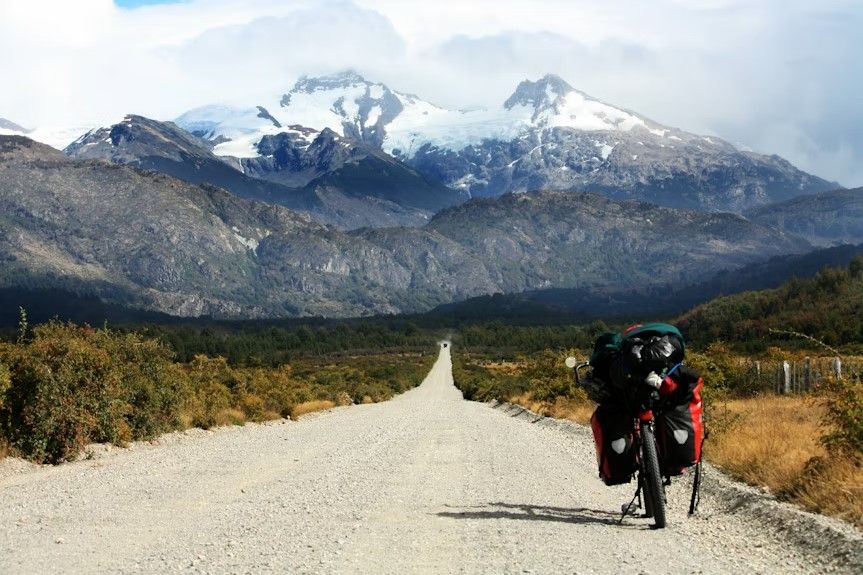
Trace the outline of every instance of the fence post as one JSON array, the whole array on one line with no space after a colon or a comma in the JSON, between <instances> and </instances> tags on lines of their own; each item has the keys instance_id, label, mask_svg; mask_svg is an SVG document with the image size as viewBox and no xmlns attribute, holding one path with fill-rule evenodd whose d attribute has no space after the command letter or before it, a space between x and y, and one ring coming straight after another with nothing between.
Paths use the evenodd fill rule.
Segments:
<instances>
[{"instance_id":1,"label":"fence post","mask_svg":"<svg viewBox=\"0 0 863 575\"><path fill-rule=\"evenodd\" d=\"M837 380L842 380L842 369L841 358L837 357L833 359L832 366L834 374Z\"/></svg>"},{"instance_id":2,"label":"fence post","mask_svg":"<svg viewBox=\"0 0 863 575\"><path fill-rule=\"evenodd\" d=\"M811 390L812 380L812 374L811 357L805 357L804 362L804 377L803 390L807 392Z\"/></svg>"},{"instance_id":3,"label":"fence post","mask_svg":"<svg viewBox=\"0 0 863 575\"><path fill-rule=\"evenodd\" d=\"M783 361L782 367L783 371L782 374L783 376L781 392L783 394L789 394L791 390L791 364L787 361Z\"/></svg>"},{"instance_id":4,"label":"fence post","mask_svg":"<svg viewBox=\"0 0 863 575\"><path fill-rule=\"evenodd\" d=\"M761 375L761 362L756 360L754 363L754 365L756 376L760 377Z\"/></svg>"}]
</instances>

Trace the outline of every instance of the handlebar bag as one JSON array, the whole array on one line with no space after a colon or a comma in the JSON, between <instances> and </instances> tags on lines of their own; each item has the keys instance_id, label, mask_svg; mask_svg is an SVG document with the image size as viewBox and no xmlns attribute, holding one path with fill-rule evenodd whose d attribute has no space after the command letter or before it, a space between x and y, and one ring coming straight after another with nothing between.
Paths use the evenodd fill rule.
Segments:
<instances>
[{"instance_id":1,"label":"handlebar bag","mask_svg":"<svg viewBox=\"0 0 863 575\"><path fill-rule=\"evenodd\" d=\"M606 485L616 485L630 482L637 468L636 455L632 430L632 420L624 410L606 405L599 405L591 417L591 424L595 442L596 454L600 477Z\"/></svg>"}]
</instances>

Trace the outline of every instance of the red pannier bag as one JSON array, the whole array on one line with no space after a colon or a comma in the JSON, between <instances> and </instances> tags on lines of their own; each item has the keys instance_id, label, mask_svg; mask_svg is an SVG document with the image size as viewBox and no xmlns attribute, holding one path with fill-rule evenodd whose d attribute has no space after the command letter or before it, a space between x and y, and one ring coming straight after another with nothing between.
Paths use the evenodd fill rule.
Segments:
<instances>
[{"instance_id":1,"label":"red pannier bag","mask_svg":"<svg viewBox=\"0 0 863 575\"><path fill-rule=\"evenodd\" d=\"M704 381L697 372L689 367L677 366L664 380L660 388L659 393L664 405L656 417L657 439L660 463L663 475L671 476L680 475L687 468L700 462L703 437L703 409L701 393Z\"/></svg>"},{"instance_id":2,"label":"red pannier bag","mask_svg":"<svg viewBox=\"0 0 863 575\"><path fill-rule=\"evenodd\" d=\"M591 418L591 424L595 441L596 453L600 477L606 485L616 485L630 482L637 468L632 422L623 410L608 406L601 405L596 408Z\"/></svg>"}]
</instances>

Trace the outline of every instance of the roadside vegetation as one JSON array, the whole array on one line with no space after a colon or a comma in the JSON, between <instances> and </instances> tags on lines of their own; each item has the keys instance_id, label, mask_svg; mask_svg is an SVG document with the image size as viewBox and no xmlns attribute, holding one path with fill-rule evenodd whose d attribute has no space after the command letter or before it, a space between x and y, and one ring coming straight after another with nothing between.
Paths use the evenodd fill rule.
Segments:
<instances>
[{"instance_id":1,"label":"roadside vegetation","mask_svg":"<svg viewBox=\"0 0 863 575\"><path fill-rule=\"evenodd\" d=\"M689 340L687 361L705 377L705 419L710 435L705 445L705 456L731 475L750 484L765 487L779 497L815 511L839 517L863 527L863 305L863 258L855 258L848 267L826 268L810 279L794 279L778 288L719 298L696 308L672 322L680 326ZM594 407L581 390L573 388L571 372L562 365L567 354L585 358L597 333L607 329L601 321L590 325L566 330L567 340L558 340L542 328L485 325L463 333L454 363L455 382L467 398L482 401L495 399L513 402L545 415L587 423ZM827 365L840 355L844 366L841 378L824 369L811 377L810 388L801 393L779 394L778 372L785 361L797 371L808 356L811 365ZM520 352L512 352L528 338L532 341Z\"/></svg>"},{"instance_id":2,"label":"roadside vegetation","mask_svg":"<svg viewBox=\"0 0 863 575\"><path fill-rule=\"evenodd\" d=\"M840 380L826 378L817 385L812 393L785 396L752 387L747 358L730 357L724 347L715 345L701 353L689 353L689 362L705 375L705 420L710 435L705 444L705 457L731 475L749 484L765 487L782 499L798 503L811 510L835 516L863 527L863 383L857 373ZM574 386L571 372L562 364L567 354L585 358L586 350L549 350L502 359L485 353L457 353L454 357L454 380L466 398L479 401L500 400L518 404L543 415L587 424L595 407L580 388ZM800 354L796 352L784 355L792 360ZM773 355L782 353L773 348Z\"/></svg>"},{"instance_id":3,"label":"roadside vegetation","mask_svg":"<svg viewBox=\"0 0 863 575\"><path fill-rule=\"evenodd\" d=\"M192 427L206 428L297 416L334 406L383 401L420 383L436 357L430 344L424 353L401 351L357 355L345 353L336 360L331 356L308 356L278 365L252 365L254 361L232 363L223 357L196 354L187 361L178 361L176 351L165 342L133 332L123 332L49 321L30 330L24 317L14 342L0 343L0 455L12 453L38 462L56 463L76 458L88 443L103 442L123 445L130 441L150 439L162 433Z\"/></svg>"}]
</instances>

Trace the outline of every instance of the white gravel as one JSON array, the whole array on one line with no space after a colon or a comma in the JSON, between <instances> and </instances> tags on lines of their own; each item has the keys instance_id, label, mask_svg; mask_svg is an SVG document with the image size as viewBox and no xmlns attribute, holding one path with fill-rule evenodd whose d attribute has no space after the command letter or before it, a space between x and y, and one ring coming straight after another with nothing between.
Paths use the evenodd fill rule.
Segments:
<instances>
[{"instance_id":1,"label":"white gravel","mask_svg":"<svg viewBox=\"0 0 863 575\"><path fill-rule=\"evenodd\" d=\"M592 439L584 427L537 418L528 413L464 401L453 385L449 349L445 348L423 385L387 403L334 409L299 421L171 434L151 444L137 444L128 449L104 449L89 460L53 467L30 466L9 459L0 466L0 573L769 573L854 572L862 564L859 531L831 523L811 536L831 541L837 528L845 539L843 545L806 546L804 534L790 537L783 525L793 522L766 511L757 493L741 500L727 481L710 471L707 482L717 479L698 517L687 518L688 490L686 484L670 489L670 527L651 531L649 519L629 518L617 525L617 509L630 498L633 487L606 488L596 476Z\"/></svg>"}]
</instances>

